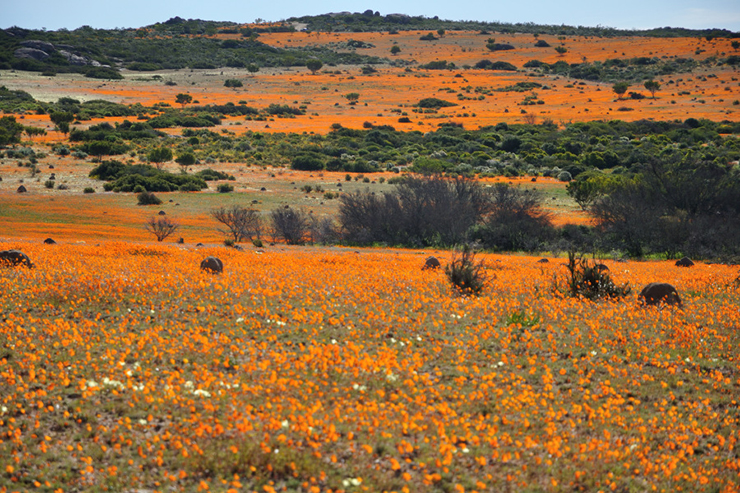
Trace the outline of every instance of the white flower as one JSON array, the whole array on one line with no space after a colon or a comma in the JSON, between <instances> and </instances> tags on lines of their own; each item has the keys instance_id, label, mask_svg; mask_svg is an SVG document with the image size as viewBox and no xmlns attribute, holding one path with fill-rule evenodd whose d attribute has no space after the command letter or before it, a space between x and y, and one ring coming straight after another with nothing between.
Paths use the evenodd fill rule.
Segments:
<instances>
[{"instance_id":1,"label":"white flower","mask_svg":"<svg viewBox=\"0 0 740 493\"><path fill-rule=\"evenodd\" d=\"M238 323L240 323L244 322L244 318L242 317L240 317L236 319L237 324Z\"/></svg>"},{"instance_id":2,"label":"white flower","mask_svg":"<svg viewBox=\"0 0 740 493\"><path fill-rule=\"evenodd\" d=\"M147 423L148 422L144 419L139 419L138 422L140 425L146 425Z\"/></svg>"},{"instance_id":3,"label":"white flower","mask_svg":"<svg viewBox=\"0 0 740 493\"><path fill-rule=\"evenodd\" d=\"M290 424L288 420L285 420L281 422L281 427L284 428L289 428L290 426Z\"/></svg>"},{"instance_id":4,"label":"white flower","mask_svg":"<svg viewBox=\"0 0 740 493\"><path fill-rule=\"evenodd\" d=\"M123 383L118 381L109 379L110 378L105 377L103 380L103 384L108 387L124 388L124 387Z\"/></svg>"},{"instance_id":5,"label":"white flower","mask_svg":"<svg viewBox=\"0 0 740 493\"><path fill-rule=\"evenodd\" d=\"M356 487L360 485L362 481L361 478L350 478L342 480L342 484L345 488L349 488L350 486L354 486Z\"/></svg>"},{"instance_id":6,"label":"white flower","mask_svg":"<svg viewBox=\"0 0 740 493\"><path fill-rule=\"evenodd\" d=\"M388 373L386 376L386 380L389 382L395 382L398 378L397 376L392 373Z\"/></svg>"},{"instance_id":7,"label":"white flower","mask_svg":"<svg viewBox=\"0 0 740 493\"><path fill-rule=\"evenodd\" d=\"M3 415L7 413L8 409L6 406L2 406L1 408L0 406L0 415Z\"/></svg>"},{"instance_id":8,"label":"white flower","mask_svg":"<svg viewBox=\"0 0 740 493\"><path fill-rule=\"evenodd\" d=\"M98 383L93 380L89 380L85 383L88 388L92 388L100 386L98 384Z\"/></svg>"},{"instance_id":9,"label":"white flower","mask_svg":"<svg viewBox=\"0 0 740 493\"><path fill-rule=\"evenodd\" d=\"M200 389L196 389L193 393L195 395L199 395L205 397L209 397L212 395L208 391Z\"/></svg>"},{"instance_id":10,"label":"white flower","mask_svg":"<svg viewBox=\"0 0 740 493\"><path fill-rule=\"evenodd\" d=\"M355 383L353 386L353 389L356 390L363 392L366 390L366 386L364 385L360 385Z\"/></svg>"},{"instance_id":11,"label":"white flower","mask_svg":"<svg viewBox=\"0 0 740 493\"><path fill-rule=\"evenodd\" d=\"M192 386L194 386L192 381L187 381L184 383L184 387L189 389L194 387Z\"/></svg>"},{"instance_id":12,"label":"white flower","mask_svg":"<svg viewBox=\"0 0 740 493\"><path fill-rule=\"evenodd\" d=\"M277 448L273 450L274 454L278 454L279 452L279 448L278 450Z\"/></svg>"},{"instance_id":13,"label":"white flower","mask_svg":"<svg viewBox=\"0 0 740 493\"><path fill-rule=\"evenodd\" d=\"M463 447L465 448L461 449L461 452L466 454L470 452L470 451L467 447Z\"/></svg>"},{"instance_id":14,"label":"white flower","mask_svg":"<svg viewBox=\"0 0 740 493\"><path fill-rule=\"evenodd\" d=\"M499 361L498 364L499 367L504 366L504 362L503 361Z\"/></svg>"},{"instance_id":15,"label":"white flower","mask_svg":"<svg viewBox=\"0 0 740 493\"><path fill-rule=\"evenodd\" d=\"M592 356L596 356L597 354L598 353L594 350L592 350L591 353Z\"/></svg>"}]
</instances>

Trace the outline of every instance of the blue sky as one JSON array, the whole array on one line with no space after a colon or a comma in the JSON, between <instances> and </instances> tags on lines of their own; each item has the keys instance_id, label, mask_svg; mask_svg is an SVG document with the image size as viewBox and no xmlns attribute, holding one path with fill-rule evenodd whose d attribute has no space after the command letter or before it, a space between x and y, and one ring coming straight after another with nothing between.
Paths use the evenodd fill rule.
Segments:
<instances>
[{"instance_id":1,"label":"blue sky","mask_svg":"<svg viewBox=\"0 0 740 493\"><path fill-rule=\"evenodd\" d=\"M666 26L698 29L709 28L723 28L740 32L740 0L709 0L699 1L677 0L628 0L604 2L591 0L507 1L494 0L433 2L418 0L375 0L371 2L321 0L316 1L278 0L256 2L248 0L181 0L177 1L165 0L0 0L0 29L15 25L26 28L55 30L61 28L74 29L83 25L99 28L138 27L166 20L175 16L223 21L251 22L258 18L273 21L299 16L344 11L360 12L371 9L382 14L401 13L454 20L473 20L511 22L531 22L539 24L559 24L641 29Z\"/></svg>"}]
</instances>

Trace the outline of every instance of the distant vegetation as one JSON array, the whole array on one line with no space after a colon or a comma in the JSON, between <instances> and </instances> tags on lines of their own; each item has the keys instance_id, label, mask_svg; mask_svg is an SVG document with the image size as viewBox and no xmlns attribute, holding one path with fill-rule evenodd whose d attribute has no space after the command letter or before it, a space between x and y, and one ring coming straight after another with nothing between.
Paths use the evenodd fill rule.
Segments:
<instances>
[{"instance_id":1,"label":"distant vegetation","mask_svg":"<svg viewBox=\"0 0 740 493\"><path fill-rule=\"evenodd\" d=\"M140 71L152 71L166 69L215 69L221 67L246 67L253 71L263 67L281 67L304 66L310 60L320 60L324 65L333 66L338 64L367 65L380 63L385 60L352 52L338 52L327 47L297 48L286 49L270 47L257 40L261 29L243 28L236 24L174 18L166 22L138 29L103 30L85 26L71 31L64 29L53 31L28 30L16 27L0 31L0 69L29 70L51 74L69 72L83 73L90 77L105 79L121 78L119 70L123 68ZM240 39L221 40L204 36L231 31L243 34ZM270 26L264 30L293 30L292 26Z\"/></svg>"},{"instance_id":2,"label":"distant vegetation","mask_svg":"<svg viewBox=\"0 0 740 493\"><path fill-rule=\"evenodd\" d=\"M432 31L473 31L505 33L524 33L575 36L595 36L602 37L625 36L678 37L726 38L740 37L737 33L723 29L712 29L698 30L668 27L645 30L624 30L601 26L593 27L558 25L543 25L531 23L512 23L444 20L437 17L413 16L398 14L381 15L378 11L368 10L361 13L340 13L298 17L290 17L287 22L306 23L309 31L348 32L368 32L409 30Z\"/></svg>"},{"instance_id":3,"label":"distant vegetation","mask_svg":"<svg viewBox=\"0 0 740 493\"><path fill-rule=\"evenodd\" d=\"M380 63L405 63L360 54L355 50L373 47L361 41L351 40L339 46L318 46L287 48L275 48L258 41L262 32L294 31L294 22L307 24L309 31L348 32L416 30L430 31L420 39L433 41L450 31L478 31L482 34L499 33L526 33L565 36L625 36L733 38L740 34L725 30L694 30L678 28L663 28L647 30L620 30L606 27L558 26L527 23L516 24L442 20L436 17L410 16L399 14L384 15L369 10L361 13L345 14L330 14L292 18L283 23L249 27L230 22L220 22L175 18L142 28L105 30L84 26L74 30L42 31L14 27L0 31L0 68L42 72L48 75L67 72L74 72L101 79L121 79L120 69L148 72L165 69L214 69L222 67L248 68L252 73L263 67L309 67L334 66L341 64L368 66ZM578 68L559 62L548 68L554 73L591 80L611 80L611 71L625 67L594 64L577 64ZM628 65L653 65L649 78L683 69L691 69L690 61L645 59ZM512 50L514 46L489 38L486 45L491 51ZM237 34L237 38L221 39L212 36L220 33ZM725 63L736 64L732 57L728 57Z\"/></svg>"}]
</instances>

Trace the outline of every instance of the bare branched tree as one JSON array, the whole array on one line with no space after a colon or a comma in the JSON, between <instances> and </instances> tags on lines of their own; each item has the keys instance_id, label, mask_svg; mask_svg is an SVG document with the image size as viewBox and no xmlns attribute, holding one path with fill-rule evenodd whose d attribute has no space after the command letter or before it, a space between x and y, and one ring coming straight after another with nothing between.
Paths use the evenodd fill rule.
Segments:
<instances>
[{"instance_id":1,"label":"bare branched tree","mask_svg":"<svg viewBox=\"0 0 740 493\"><path fill-rule=\"evenodd\" d=\"M244 240L260 239L262 235L262 221L258 210L248 209L239 205L234 205L230 207L221 207L211 211L211 216L227 228L218 230L237 243Z\"/></svg>"},{"instance_id":2,"label":"bare branched tree","mask_svg":"<svg viewBox=\"0 0 740 493\"><path fill-rule=\"evenodd\" d=\"M180 225L166 217L162 217L158 218L152 217L145 223L145 229L155 235L158 242L161 242L177 230Z\"/></svg>"},{"instance_id":3,"label":"bare branched tree","mask_svg":"<svg viewBox=\"0 0 740 493\"><path fill-rule=\"evenodd\" d=\"M301 245L306 243L309 235L309 222L308 215L303 211L287 207L275 209L271 213L271 219L274 238L282 238L287 244L296 245Z\"/></svg>"}]
</instances>

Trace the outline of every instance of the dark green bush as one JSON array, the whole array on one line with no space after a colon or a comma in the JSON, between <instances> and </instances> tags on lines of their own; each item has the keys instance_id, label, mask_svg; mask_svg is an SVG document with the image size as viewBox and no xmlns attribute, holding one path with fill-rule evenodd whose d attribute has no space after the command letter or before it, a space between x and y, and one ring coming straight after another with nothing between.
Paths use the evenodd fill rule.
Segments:
<instances>
[{"instance_id":1,"label":"dark green bush","mask_svg":"<svg viewBox=\"0 0 740 493\"><path fill-rule=\"evenodd\" d=\"M152 193L147 191L143 191L137 194L137 201L138 205L157 205L162 203L162 201Z\"/></svg>"}]
</instances>

